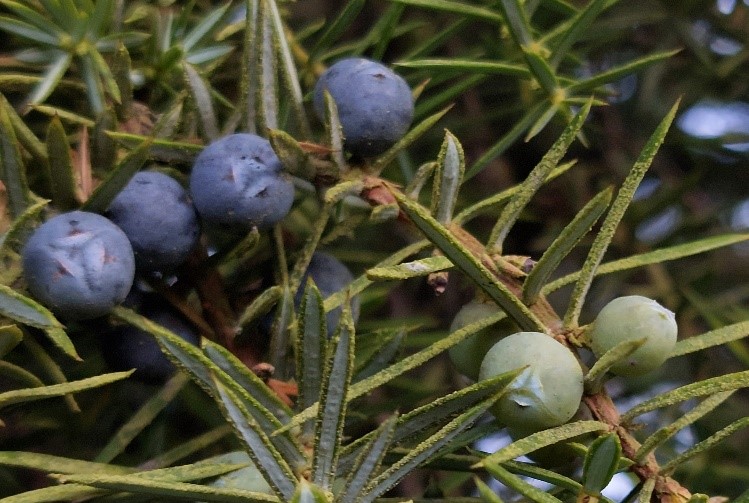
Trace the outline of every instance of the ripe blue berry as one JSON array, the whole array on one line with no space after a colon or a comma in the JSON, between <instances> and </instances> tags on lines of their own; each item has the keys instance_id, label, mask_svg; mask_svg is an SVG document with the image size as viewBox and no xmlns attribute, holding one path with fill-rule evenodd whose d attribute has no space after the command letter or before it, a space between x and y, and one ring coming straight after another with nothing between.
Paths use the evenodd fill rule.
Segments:
<instances>
[{"instance_id":1,"label":"ripe blue berry","mask_svg":"<svg viewBox=\"0 0 749 503\"><path fill-rule=\"evenodd\" d=\"M189 195L175 179L158 172L138 172L112 202L107 211L107 216L125 232L133 248L137 269L144 271L167 271L182 264L199 239L199 230L198 218Z\"/></svg>"},{"instance_id":2,"label":"ripe blue berry","mask_svg":"<svg viewBox=\"0 0 749 503\"><path fill-rule=\"evenodd\" d=\"M410 89L405 81L391 70L380 63L362 58L346 58L332 65L319 79L314 89L313 102L316 113L323 121L325 114L324 89L329 92L336 104L345 140L345 148L353 154L363 157L375 156L385 151L403 137L410 125L414 115L414 107Z\"/></svg>"},{"instance_id":3,"label":"ripe blue berry","mask_svg":"<svg viewBox=\"0 0 749 503\"><path fill-rule=\"evenodd\" d=\"M290 210L294 196L294 187L290 177L282 171L282 165L267 140L252 134L233 134L212 142L198 156L193 167L190 180L190 189L195 207L205 222L248 229L254 226L269 227L281 220Z\"/></svg>"},{"instance_id":4,"label":"ripe blue berry","mask_svg":"<svg viewBox=\"0 0 749 503\"><path fill-rule=\"evenodd\" d=\"M478 380L480 365L485 355L494 344L504 337L518 331L517 325L509 318L504 318L503 320L472 335L448 349L448 355L459 372L474 380ZM450 327L450 333L476 322L498 313L501 309L494 303L474 300L463 306L456 315Z\"/></svg>"},{"instance_id":5,"label":"ripe blue berry","mask_svg":"<svg viewBox=\"0 0 749 503\"><path fill-rule=\"evenodd\" d=\"M592 325L590 335L591 348L596 356L600 357L619 343L646 338L646 342L625 359L611 368L612 373L625 376L638 376L658 368L669 356L677 340L678 329L673 312L665 308L654 300L641 296L634 295L617 298L608 303L599 313Z\"/></svg>"},{"instance_id":6,"label":"ripe blue berry","mask_svg":"<svg viewBox=\"0 0 749 503\"><path fill-rule=\"evenodd\" d=\"M153 336L131 325L123 325L115 328L102 339L102 353L109 366L115 370L125 370L136 369L133 374L134 378L146 383L157 383L165 381L175 372L176 368L163 353ZM149 319L173 332L191 344L198 345L199 337L177 312L163 304L150 302L142 314Z\"/></svg>"},{"instance_id":7,"label":"ripe blue berry","mask_svg":"<svg viewBox=\"0 0 749 503\"><path fill-rule=\"evenodd\" d=\"M53 311L69 319L88 319L104 315L113 307L124 300L132 285L135 271L133 251L127 237L119 227L100 215L81 211L74 211L56 216L39 227L30 237L22 250L24 275L31 294Z\"/></svg>"},{"instance_id":8,"label":"ripe blue berry","mask_svg":"<svg viewBox=\"0 0 749 503\"><path fill-rule=\"evenodd\" d=\"M332 255L322 252L315 252L306 271L300 288L295 297L295 303L298 308L301 303L304 287L307 282L307 278L311 277L322 295L323 299L343 289L353 281L353 276L347 267ZM326 318L326 324L329 337L333 335L338 324L342 308L339 307L327 313ZM354 321L358 320L360 309L359 296L353 296L351 300L351 310Z\"/></svg>"},{"instance_id":9,"label":"ripe blue berry","mask_svg":"<svg viewBox=\"0 0 749 503\"><path fill-rule=\"evenodd\" d=\"M583 391L583 374L580 365L570 350L548 335L537 332L521 332L509 336L496 343L488 352L482 362L479 373L479 381L519 368L527 367L508 387L505 393L492 408L492 412L499 421L512 428L520 428L526 431L536 431L563 424L573 417L580 404Z\"/></svg>"}]
</instances>

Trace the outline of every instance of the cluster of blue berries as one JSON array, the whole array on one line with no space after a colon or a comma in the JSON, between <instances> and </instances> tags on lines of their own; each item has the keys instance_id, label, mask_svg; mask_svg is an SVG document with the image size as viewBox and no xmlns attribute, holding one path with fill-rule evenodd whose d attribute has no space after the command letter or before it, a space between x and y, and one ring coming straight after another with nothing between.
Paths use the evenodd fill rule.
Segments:
<instances>
[{"instance_id":1,"label":"cluster of blue berries","mask_svg":"<svg viewBox=\"0 0 749 503\"><path fill-rule=\"evenodd\" d=\"M144 171L136 174L112 202L104 216L84 211L73 211L53 217L38 228L27 241L22 252L25 277L31 293L54 312L68 319L88 319L105 315L111 308L124 300L132 286L136 272L170 271L181 264L196 245L200 230L198 218L189 196L176 180L159 172Z\"/></svg>"},{"instance_id":2,"label":"cluster of blue berries","mask_svg":"<svg viewBox=\"0 0 749 503\"><path fill-rule=\"evenodd\" d=\"M84 211L74 211L53 217L42 225L30 236L22 252L25 279L31 294L59 316L71 320L82 320L100 317L125 300L133 285L136 273L171 272L185 261L196 245L200 236L199 216L209 224L228 225L247 230L253 226L268 227L287 215L293 201L294 189L289 177L281 171L281 164L267 141L254 135L236 133L207 146L195 162L188 192L174 179L160 172L146 171L137 173L109 205L104 216ZM137 367L136 377L147 382L165 378L174 371L150 336L131 327L113 330L107 348L116 348L120 356L119 362L130 368ZM143 314L168 327L192 342L197 342L197 336L171 312L146 309Z\"/></svg>"},{"instance_id":3,"label":"cluster of blue berries","mask_svg":"<svg viewBox=\"0 0 749 503\"><path fill-rule=\"evenodd\" d=\"M294 199L294 185L268 140L253 134L231 134L207 145L194 161L187 191L173 178L157 171L144 171L136 174L101 215L84 211L73 211L50 218L31 235L22 251L25 280L32 295L58 315L69 320L83 320L101 317L125 300L132 288L136 273L170 273L184 263L195 248L200 237L200 221L211 227L246 231L254 227L267 228L279 222L290 212ZM331 66L318 81L313 94L314 109L323 121L325 114L325 92L329 93L335 103L345 139L345 148L355 159L379 155L397 142L408 131L414 112L411 91L404 80L380 63L360 58L347 58ZM137 367L144 379L163 378L173 370L148 335L129 327L113 331L109 347L116 347L119 353L132 355L124 365ZM312 277L323 295L328 296L351 283L352 275L345 266L332 256L318 252L313 256L305 277ZM163 310L143 310L145 315L174 328L188 340L196 341L197 335L175 321L178 317ZM338 324L339 308L327 314L327 324L330 335ZM356 320L359 310L358 297L352 298L352 314ZM297 305L301 298L301 290L297 295Z\"/></svg>"},{"instance_id":4,"label":"cluster of blue berries","mask_svg":"<svg viewBox=\"0 0 749 503\"><path fill-rule=\"evenodd\" d=\"M137 173L111 203L103 216L83 211L75 211L59 215L47 221L33 233L23 250L25 276L31 293L53 311L69 319L86 319L105 315L113 306L122 302L132 286L135 272L170 272L183 263L197 244L200 234L199 214L204 222L248 229L253 226L269 227L288 214L294 195L293 185L267 140L251 134L234 134L212 143L197 157L192 173L189 193L174 179L160 172L146 171Z\"/></svg>"}]
</instances>

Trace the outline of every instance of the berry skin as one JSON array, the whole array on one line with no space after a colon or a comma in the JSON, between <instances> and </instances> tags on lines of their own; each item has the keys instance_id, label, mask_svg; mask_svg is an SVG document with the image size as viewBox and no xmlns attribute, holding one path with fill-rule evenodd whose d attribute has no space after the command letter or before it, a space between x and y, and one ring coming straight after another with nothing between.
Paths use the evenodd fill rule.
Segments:
<instances>
[{"instance_id":1,"label":"berry skin","mask_svg":"<svg viewBox=\"0 0 749 503\"><path fill-rule=\"evenodd\" d=\"M211 143L201 152L194 163L190 179L190 189L195 207L202 218L209 223L248 229L254 226L266 229L284 218L290 209L294 198L294 187L290 177L282 171L282 165L267 140L252 134L232 134Z\"/></svg>"},{"instance_id":2,"label":"berry skin","mask_svg":"<svg viewBox=\"0 0 749 503\"><path fill-rule=\"evenodd\" d=\"M548 335L537 332L520 332L502 339L493 346L486 355L480 367L479 380L484 380L509 371L528 366L507 389L504 395L496 402L491 411L500 422L511 428L521 428L525 431L536 431L563 424L572 418L580 406L583 390L583 375L581 367L571 351Z\"/></svg>"},{"instance_id":3,"label":"berry skin","mask_svg":"<svg viewBox=\"0 0 749 503\"><path fill-rule=\"evenodd\" d=\"M301 286L295 297L295 304L297 309L301 303L304 289L307 282L307 278L311 277L320 292L323 299L343 289L353 281L353 276L347 267L332 255L322 252L314 252L306 272L302 279ZM327 313L326 322L328 337L332 337L338 325L341 312L341 306ZM351 300L351 310L354 323L358 320L360 309L360 301L358 296L353 296Z\"/></svg>"},{"instance_id":4,"label":"berry skin","mask_svg":"<svg viewBox=\"0 0 749 503\"><path fill-rule=\"evenodd\" d=\"M132 245L138 271L168 271L183 263L198 240L200 231L197 214L188 194L176 180L160 172L138 172L130 181L109 206L106 215L125 232Z\"/></svg>"},{"instance_id":5,"label":"berry skin","mask_svg":"<svg viewBox=\"0 0 749 503\"><path fill-rule=\"evenodd\" d=\"M410 89L405 81L391 70L380 63L362 58L348 58L339 61L330 67L319 79L314 89L313 104L318 117L323 121L325 116L324 90L328 90L336 104L345 140L345 147L352 154L363 157L375 156L385 151L405 135L413 119L414 107Z\"/></svg>"},{"instance_id":6,"label":"berry skin","mask_svg":"<svg viewBox=\"0 0 749 503\"><path fill-rule=\"evenodd\" d=\"M24 275L31 294L53 311L69 319L88 319L101 316L125 299L133 283L135 268L132 248L124 232L109 220L99 215L82 211L74 211L56 216L43 224L33 233L25 245L22 252Z\"/></svg>"},{"instance_id":7,"label":"berry skin","mask_svg":"<svg viewBox=\"0 0 749 503\"><path fill-rule=\"evenodd\" d=\"M592 325L590 336L591 348L596 356L600 357L621 342L646 338L646 342L622 362L618 363L611 368L611 372L623 376L638 376L656 369L666 360L672 351L677 340L678 327L673 313L654 300L637 295L616 298L607 304L599 313Z\"/></svg>"},{"instance_id":8,"label":"berry skin","mask_svg":"<svg viewBox=\"0 0 749 503\"><path fill-rule=\"evenodd\" d=\"M164 355L154 337L148 333L130 325L124 325L113 328L102 340L102 353L106 361L114 371L136 369L132 377L142 382L151 383L158 383L163 382L173 375L176 369L169 359ZM177 312L162 303L154 305L151 301L142 314L154 322L170 330L191 344L198 345L199 337Z\"/></svg>"},{"instance_id":9,"label":"berry skin","mask_svg":"<svg viewBox=\"0 0 749 503\"><path fill-rule=\"evenodd\" d=\"M448 349L448 356L459 372L473 380L478 380L480 365L485 355L494 344L504 337L518 331L517 325L510 318L506 318L474 334ZM492 302L483 302L475 300L463 306L456 315L450 327L451 333L468 325L498 313L501 309Z\"/></svg>"}]
</instances>

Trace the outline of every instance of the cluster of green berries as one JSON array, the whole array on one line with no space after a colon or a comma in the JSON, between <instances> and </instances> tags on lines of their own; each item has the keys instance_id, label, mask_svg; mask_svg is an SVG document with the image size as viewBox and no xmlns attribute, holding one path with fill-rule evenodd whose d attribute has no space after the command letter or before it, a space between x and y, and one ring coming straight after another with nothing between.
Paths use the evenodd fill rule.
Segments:
<instances>
[{"instance_id":1,"label":"cluster of green berries","mask_svg":"<svg viewBox=\"0 0 749 503\"><path fill-rule=\"evenodd\" d=\"M232 134L208 144L196 158L189 179L189 189L184 189L176 179L157 171L143 171L136 174L111 203L103 215L84 211L74 211L58 215L43 223L28 239L22 252L24 274L30 293L56 314L71 321L101 317L126 299L137 274L171 273L185 262L199 241L201 225L245 232L253 227L268 228L281 221L291 210L295 193L292 177L286 172L268 140L253 134ZM358 158L377 155L391 146L405 134L413 117L413 103L409 87L403 79L381 64L361 58L349 58L334 64L321 76L314 90L314 109L324 118L324 93L328 92L336 103L347 152ZM315 254L308 273L328 295L351 281L351 273L334 258L324 254ZM337 325L338 311L328 316L331 331ZM133 333L129 336L143 346L144 334ZM354 300L354 315L358 315L358 302ZM169 368L164 361L160 367Z\"/></svg>"},{"instance_id":2,"label":"cluster of green berries","mask_svg":"<svg viewBox=\"0 0 749 503\"><path fill-rule=\"evenodd\" d=\"M575 354L565 345L544 333L519 331L512 321L506 318L492 326L471 335L449 350L449 355L459 372L475 380L484 380L517 369L524 369L508 387L506 392L493 406L492 411L496 418L511 429L525 434L560 425L572 419L578 410L583 394L583 370ZM672 351L677 339L677 327L673 313L655 301L641 296L625 296L613 300L602 309L588 330L590 347L598 359L618 345L631 341L641 341L641 346L609 369L613 374L625 376L641 375L656 369L666 360ZM472 301L460 310L450 329L454 331L499 312L495 304Z\"/></svg>"}]
</instances>

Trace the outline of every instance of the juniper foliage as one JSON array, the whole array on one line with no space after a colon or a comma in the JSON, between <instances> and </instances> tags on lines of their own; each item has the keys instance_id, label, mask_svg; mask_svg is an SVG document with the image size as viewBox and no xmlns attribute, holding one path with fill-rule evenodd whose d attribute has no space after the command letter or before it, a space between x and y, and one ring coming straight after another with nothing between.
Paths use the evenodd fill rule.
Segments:
<instances>
[{"instance_id":1,"label":"juniper foliage","mask_svg":"<svg viewBox=\"0 0 749 503\"><path fill-rule=\"evenodd\" d=\"M0 502L167 501L267 502L476 501L745 501L749 496L747 449L749 366L746 273L746 127L696 135L685 121L702 106L740 114L746 98L747 6L740 3L536 0L358 0L311 5L278 0L190 1L0 0L0 262ZM137 171L154 168L186 182L193 161L208 142L238 131L266 136L297 186L292 212L274 227L238 235L208 228L188 262L168 276L142 275L136 285L177 309L203 338L196 347L138 313L137 303L116 307L105 320L65 323L31 297L24 283L19 252L34 227L58 212L79 209L102 213ZM508 316L523 330L545 332L574 350L585 370L584 416L513 441L487 411L523 369L471 384L451 369L445 351ZM311 90L326 66L349 54L382 60L406 78L415 93L415 121L403 139L374 159L347 157L335 103L328 96L324 122L311 116ZM587 350L586 327L611 297L635 293L655 298L677 313L681 337L664 369L637 380L612 379L607 370L638 348L637 343L617 346L595 363ZM108 326L125 323L149 333L181 371L160 385L138 383L129 372L110 372L101 356ZM350 287L323 298L313 281L303 282L310 258L323 247L356 271ZM448 334L449 319L475 294L503 310ZM338 325L329 339L325 313L341 308ZM350 299L361 298L361 317L355 324ZM507 443L493 452L486 448L488 438Z\"/></svg>"}]
</instances>

